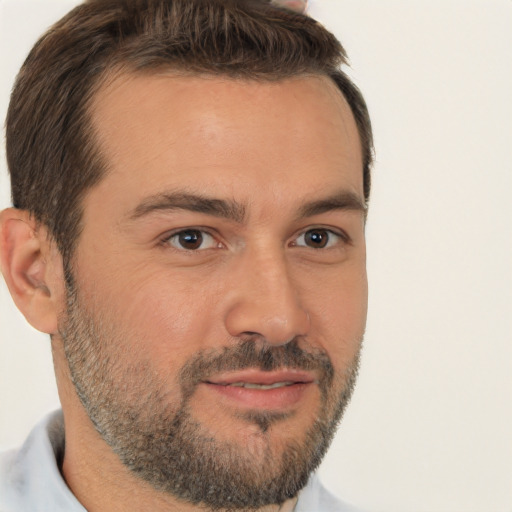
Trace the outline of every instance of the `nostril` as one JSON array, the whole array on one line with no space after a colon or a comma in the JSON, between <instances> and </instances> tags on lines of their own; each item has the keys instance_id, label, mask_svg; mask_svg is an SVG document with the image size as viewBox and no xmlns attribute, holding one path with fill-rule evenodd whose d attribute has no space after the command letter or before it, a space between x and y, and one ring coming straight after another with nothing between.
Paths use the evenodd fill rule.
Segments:
<instances>
[{"instance_id":1,"label":"nostril","mask_svg":"<svg viewBox=\"0 0 512 512\"><path fill-rule=\"evenodd\" d=\"M242 336L245 336L252 339L253 338L261 338L262 336L262 335L256 332L251 331L247 331L242 333Z\"/></svg>"}]
</instances>

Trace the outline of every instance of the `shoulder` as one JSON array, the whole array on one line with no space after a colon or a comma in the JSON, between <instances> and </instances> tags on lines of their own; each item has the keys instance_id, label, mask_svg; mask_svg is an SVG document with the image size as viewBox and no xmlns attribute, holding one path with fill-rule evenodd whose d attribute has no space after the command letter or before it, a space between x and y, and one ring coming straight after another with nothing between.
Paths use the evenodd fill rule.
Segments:
<instances>
[{"instance_id":1,"label":"shoulder","mask_svg":"<svg viewBox=\"0 0 512 512\"><path fill-rule=\"evenodd\" d=\"M0 454L0 509L2 512L21 511L25 510L21 502L27 493L26 484L25 470L23 462L25 449L25 445L18 450L10 450Z\"/></svg>"},{"instance_id":2,"label":"shoulder","mask_svg":"<svg viewBox=\"0 0 512 512\"><path fill-rule=\"evenodd\" d=\"M295 512L363 512L350 504L341 500L328 491L321 483L316 475L312 475L307 486L303 489L299 495Z\"/></svg>"},{"instance_id":3,"label":"shoulder","mask_svg":"<svg viewBox=\"0 0 512 512\"><path fill-rule=\"evenodd\" d=\"M8 451L0 455L0 512L41 512L51 510L55 512L84 512L85 510L78 502L66 485L60 473L58 461L64 446L64 433L62 413L58 411L48 416L34 428L20 449Z\"/></svg>"}]
</instances>

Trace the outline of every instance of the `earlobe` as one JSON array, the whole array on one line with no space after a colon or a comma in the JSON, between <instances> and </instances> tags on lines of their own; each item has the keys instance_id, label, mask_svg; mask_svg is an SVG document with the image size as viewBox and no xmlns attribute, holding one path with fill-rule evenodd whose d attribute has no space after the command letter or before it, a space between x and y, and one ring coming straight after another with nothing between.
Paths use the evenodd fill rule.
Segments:
<instances>
[{"instance_id":1,"label":"earlobe","mask_svg":"<svg viewBox=\"0 0 512 512\"><path fill-rule=\"evenodd\" d=\"M31 325L40 331L52 334L57 331L58 291L56 287L55 271L50 255L50 245L46 229L37 225L35 221L27 211L10 208L0 212L0 267L10 292L16 305Z\"/></svg>"}]
</instances>

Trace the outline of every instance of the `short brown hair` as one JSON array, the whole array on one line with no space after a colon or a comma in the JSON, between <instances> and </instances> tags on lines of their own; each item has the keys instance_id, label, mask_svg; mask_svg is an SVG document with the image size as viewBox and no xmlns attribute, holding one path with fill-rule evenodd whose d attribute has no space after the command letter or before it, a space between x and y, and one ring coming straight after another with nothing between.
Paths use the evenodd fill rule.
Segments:
<instances>
[{"instance_id":1,"label":"short brown hair","mask_svg":"<svg viewBox=\"0 0 512 512\"><path fill-rule=\"evenodd\" d=\"M364 194L367 200L370 192L370 169L373 155L371 126L364 99L357 88L340 68L347 63L344 49L334 36L313 19L272 5L266 0L88 0L74 9L58 22L37 42L20 70L11 98L6 125L7 159L11 177L13 206L28 210L38 222L44 223L55 240L65 260L70 258L80 232L81 204L86 191L99 182L107 169L94 143L89 114L89 105L102 80L113 70L120 68L142 72L164 67L195 73L220 75L251 80L277 80L301 74L319 74L331 77L348 101L356 121L361 139L363 155Z\"/></svg>"}]
</instances>

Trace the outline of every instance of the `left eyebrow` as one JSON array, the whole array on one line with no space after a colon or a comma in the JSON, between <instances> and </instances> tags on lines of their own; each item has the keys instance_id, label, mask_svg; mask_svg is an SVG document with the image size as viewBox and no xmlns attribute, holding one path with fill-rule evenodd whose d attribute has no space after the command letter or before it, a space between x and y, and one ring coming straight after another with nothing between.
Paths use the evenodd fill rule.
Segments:
<instances>
[{"instance_id":1,"label":"left eyebrow","mask_svg":"<svg viewBox=\"0 0 512 512\"><path fill-rule=\"evenodd\" d=\"M305 218L336 210L343 210L361 212L365 217L368 209L363 199L353 192L343 191L328 197L306 203L299 210L299 218Z\"/></svg>"}]
</instances>

